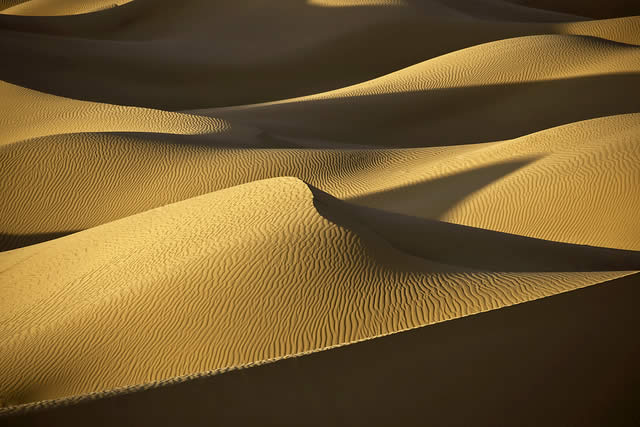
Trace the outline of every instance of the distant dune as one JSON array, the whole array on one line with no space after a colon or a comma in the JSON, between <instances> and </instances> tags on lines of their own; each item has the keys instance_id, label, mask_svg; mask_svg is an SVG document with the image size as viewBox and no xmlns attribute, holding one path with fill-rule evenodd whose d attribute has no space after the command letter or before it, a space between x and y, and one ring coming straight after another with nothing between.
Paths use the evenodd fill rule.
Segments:
<instances>
[{"instance_id":1,"label":"distant dune","mask_svg":"<svg viewBox=\"0 0 640 427\"><path fill-rule=\"evenodd\" d=\"M0 1L0 308L0 424L17 425L206 425L632 425L640 375L635 363L639 350L633 306L640 279L640 15L630 3L504 0L247 0L28 1Z\"/></svg>"}]
</instances>

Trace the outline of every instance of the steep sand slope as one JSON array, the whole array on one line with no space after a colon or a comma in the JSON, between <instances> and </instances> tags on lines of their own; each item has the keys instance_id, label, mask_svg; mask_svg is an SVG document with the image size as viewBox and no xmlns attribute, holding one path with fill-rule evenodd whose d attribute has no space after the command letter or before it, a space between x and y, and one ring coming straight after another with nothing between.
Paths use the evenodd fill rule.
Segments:
<instances>
[{"instance_id":1,"label":"steep sand slope","mask_svg":"<svg viewBox=\"0 0 640 427\"><path fill-rule=\"evenodd\" d=\"M534 299L624 276L624 271L483 274L402 254L359 225L350 223L358 232L332 223L317 213L310 188L295 178L279 178L243 185L140 214L53 241L0 254L3 306L0 339L4 344L0 357L2 401L16 404L92 392L271 359L357 341ZM350 224L336 199L322 195L323 209ZM631 253L627 265L633 268L640 266L640 253Z\"/></svg>"},{"instance_id":2,"label":"steep sand slope","mask_svg":"<svg viewBox=\"0 0 640 427\"><path fill-rule=\"evenodd\" d=\"M511 5L497 0L485 1L481 7L474 2L409 1L387 5L364 4L347 7L328 7L300 0L269 2L254 0L247 2L196 0L181 2L143 0L89 15L44 18L0 15L0 53L6 62L0 70L0 79L47 92L87 100L170 109L198 108L245 104L310 94L364 81L452 51L492 41L533 34L580 34L626 43L638 43L640 18L592 22L574 22L577 18Z\"/></svg>"},{"instance_id":3,"label":"steep sand slope","mask_svg":"<svg viewBox=\"0 0 640 427\"><path fill-rule=\"evenodd\" d=\"M637 189L640 183L639 148L640 129L637 115L625 115L592 120L559 127L513 140L479 145L475 149L441 161L424 171L413 181L407 180L402 184L388 180L375 190L370 186L368 195L350 198L358 204L422 218L440 219L454 223L551 240L639 250L640 236L636 220L640 204L640 194Z\"/></svg>"},{"instance_id":4,"label":"steep sand slope","mask_svg":"<svg viewBox=\"0 0 640 427\"><path fill-rule=\"evenodd\" d=\"M110 426L128 423L143 426L174 425L207 426L212 424L230 426L263 425L293 426L306 425L320 426L387 425L424 426L427 419L429 424L453 426L539 425L626 426L637 424L638 395L633 393L640 379L640 371L632 369L640 352L640 345L628 326L638 324L640 316L635 304L640 296L640 276L636 274L601 285L407 332L260 366L195 379L183 378L160 384L42 404L13 412L17 416L7 419L12 426L52 425L79 426Z\"/></svg>"}]
</instances>

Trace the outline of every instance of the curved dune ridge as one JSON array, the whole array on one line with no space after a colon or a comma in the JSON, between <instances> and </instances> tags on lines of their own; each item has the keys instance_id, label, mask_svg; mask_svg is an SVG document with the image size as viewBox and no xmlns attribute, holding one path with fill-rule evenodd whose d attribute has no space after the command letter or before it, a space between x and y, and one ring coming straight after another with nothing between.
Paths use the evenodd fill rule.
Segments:
<instances>
[{"instance_id":1,"label":"curved dune ridge","mask_svg":"<svg viewBox=\"0 0 640 427\"><path fill-rule=\"evenodd\" d=\"M229 367L301 353L374 337L516 303L620 277L630 273L619 271L487 274L401 254L358 223L349 224L357 233L323 218L314 207L312 190L295 178L275 178L242 185L156 209L46 243L9 252L2 257L4 311L2 315L4 351L0 364L4 399L18 403L50 399L165 379L182 374ZM336 199L320 196L329 217L352 223ZM615 255L610 262L617 263L626 255L629 260L616 268L640 267L640 253ZM36 311L31 308L44 299L50 302ZM57 339L46 346L40 345L54 335ZM49 272L46 276L32 276L34 271ZM34 387L40 382L56 387Z\"/></svg>"},{"instance_id":2,"label":"curved dune ridge","mask_svg":"<svg viewBox=\"0 0 640 427\"><path fill-rule=\"evenodd\" d=\"M556 321L565 341L581 349L594 322L589 297L554 297L549 320L525 302L597 285L612 308L625 293L616 283L638 284L640 263L640 17L613 2L610 11L587 6L582 14L570 2L549 11L545 2L510 0L436 0L120 1L31 0L0 2L0 295L0 420L21 426L44 423L113 425L115 412L142 425L177 423L181 416L192 425L242 423L225 412L249 386L261 390L273 375L283 375L277 394L308 376L323 396L300 391L289 396L298 408L323 406L326 413L310 424L355 425L352 409L366 412L356 387L366 373L348 368L370 348L381 352L379 370L392 371L404 353L416 362L417 378L433 378L429 394L414 393L410 407L430 409L452 387L476 389L482 375L446 363L490 350L468 336L482 337L506 373L511 369L513 330L486 325L495 309L536 337L535 348L558 347L558 338L544 339L543 327ZM523 424L497 415L515 404L507 399L475 409L478 425ZM625 347L597 360L626 368L628 378L635 378L630 356L638 352L637 338L627 336ZM379 405L367 390L373 417L358 418L363 423L383 426L403 403ZM308 425L295 410L287 415L265 409L264 425ZM168 416L141 416L154 402L180 401ZM319 371L344 376L345 395L314 374ZM509 382L509 387L536 391L541 373ZM550 352L526 363L560 367L564 356ZM568 399L562 423L588 425ZM469 425L459 414L439 415L434 411L434 424ZM612 425L613 402L589 422ZM382 388L413 389L401 368L398 377ZM454 387L444 375L430 374L433 362L460 378ZM444 322L461 325L460 334L437 338ZM575 357L575 366L588 366L596 343ZM407 410L398 420L418 426L421 415ZM621 402L635 392L628 391L603 400ZM428 341L410 344L417 327ZM574 395L591 400L584 383ZM530 408L546 407L543 395ZM429 339L442 348L431 353ZM613 318L601 328L616 328ZM559 313L577 313L571 321Z\"/></svg>"},{"instance_id":3,"label":"curved dune ridge","mask_svg":"<svg viewBox=\"0 0 640 427\"><path fill-rule=\"evenodd\" d=\"M0 79L54 94L95 101L169 109L204 108L246 104L311 94L365 81L449 52L493 41L528 35L570 34L597 37L616 42L638 44L640 17L587 22L580 18L510 4L500 0L483 1L481 5L467 0L414 0L402 2L347 2L348 7L326 7L330 2L295 0L232 2L224 0L191 0L178 3L168 0L138 0L99 13L48 18L0 14L1 34L0 53L6 60L0 72ZM44 64L48 73L39 72Z\"/></svg>"}]
</instances>

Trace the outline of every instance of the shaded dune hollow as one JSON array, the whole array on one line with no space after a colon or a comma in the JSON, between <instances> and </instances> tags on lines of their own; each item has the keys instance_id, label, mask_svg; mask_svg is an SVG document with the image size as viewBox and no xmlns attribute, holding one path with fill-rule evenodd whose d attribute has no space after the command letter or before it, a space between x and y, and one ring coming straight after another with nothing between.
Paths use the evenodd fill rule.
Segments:
<instances>
[{"instance_id":1,"label":"shaded dune hollow","mask_svg":"<svg viewBox=\"0 0 640 427\"><path fill-rule=\"evenodd\" d=\"M640 11L628 2L512 0L193 0L0 0L0 317L0 426L69 425L293 425L551 425L638 425L640 382L637 302L640 277Z\"/></svg>"}]
</instances>

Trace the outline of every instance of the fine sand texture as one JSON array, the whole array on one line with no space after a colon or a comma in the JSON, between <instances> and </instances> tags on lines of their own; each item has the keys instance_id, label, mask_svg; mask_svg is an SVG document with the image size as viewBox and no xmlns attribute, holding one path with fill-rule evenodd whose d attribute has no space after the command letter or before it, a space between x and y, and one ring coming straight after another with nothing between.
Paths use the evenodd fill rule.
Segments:
<instances>
[{"instance_id":1,"label":"fine sand texture","mask_svg":"<svg viewBox=\"0 0 640 427\"><path fill-rule=\"evenodd\" d=\"M345 425L594 425L637 425L640 390L638 293L640 274L640 15L632 3L522 0L109 0L0 0L0 425Z\"/></svg>"}]
</instances>

